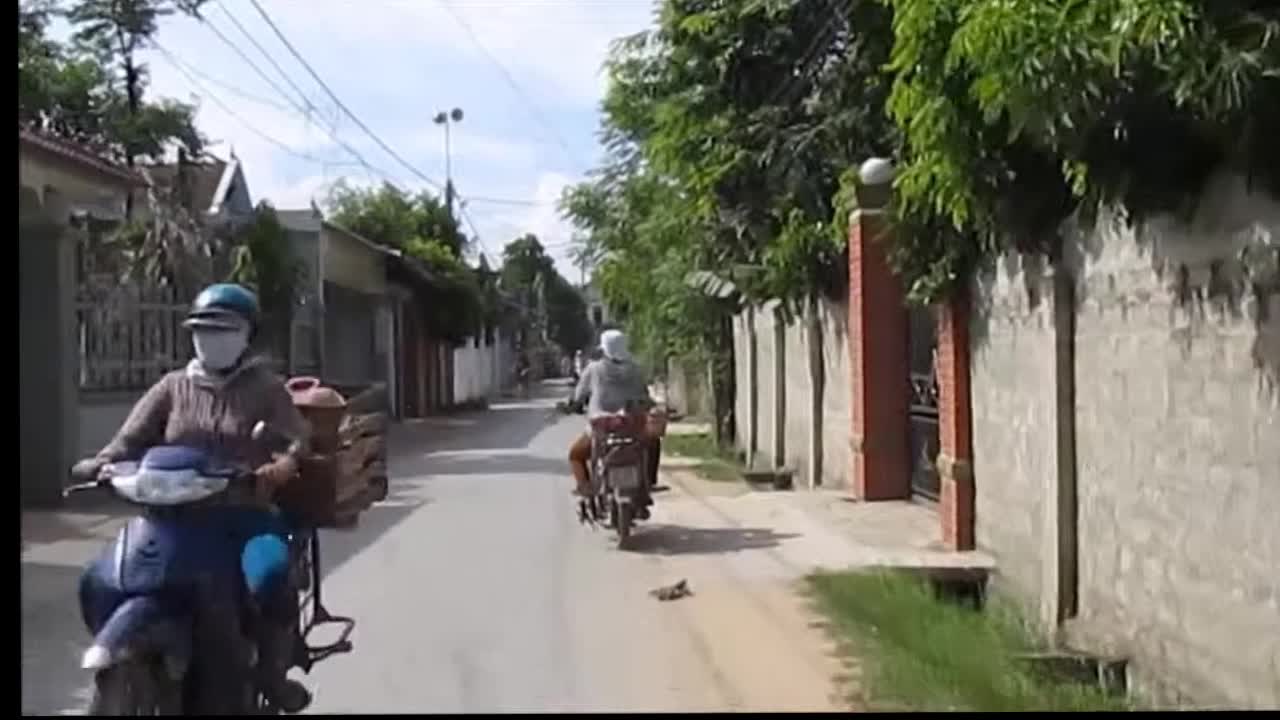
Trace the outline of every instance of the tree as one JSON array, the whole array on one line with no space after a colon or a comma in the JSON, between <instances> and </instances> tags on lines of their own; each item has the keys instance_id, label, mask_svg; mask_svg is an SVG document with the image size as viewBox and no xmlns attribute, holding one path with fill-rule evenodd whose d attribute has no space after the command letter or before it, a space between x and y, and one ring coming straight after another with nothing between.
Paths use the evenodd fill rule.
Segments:
<instances>
[{"instance_id":1,"label":"tree","mask_svg":"<svg viewBox=\"0 0 1280 720\"><path fill-rule=\"evenodd\" d=\"M585 303L579 291L558 272L553 261L535 235L527 234L507 244L503 252L503 263L499 276L502 289L521 298L527 306L540 310L540 320L546 324L548 337L567 353L588 347L593 337Z\"/></svg>"},{"instance_id":2,"label":"tree","mask_svg":"<svg viewBox=\"0 0 1280 720\"><path fill-rule=\"evenodd\" d=\"M460 258L469 243L456 221L437 197L426 191L410 194L387 183L373 189L362 189L340 182L333 189L328 200L331 212L349 229L371 239L382 238L393 247L408 249L407 243L413 240L426 241L437 244L452 257Z\"/></svg>"},{"instance_id":3,"label":"tree","mask_svg":"<svg viewBox=\"0 0 1280 720\"><path fill-rule=\"evenodd\" d=\"M821 293L838 294L843 284L845 239L831 226L841 173L867 155L890 150L896 137L892 126L880 111L889 86L879 69L888 58L890 16L880 3L864 1L794 3L781 0L725 3L708 0L670 0L663 5L657 30L628 38L617 45L608 63L611 85L604 103L606 137L614 167L603 175L624 177L642 168L678 189L693 220L705 229L696 258L704 268L743 265L760 269L750 278L741 278L742 289L753 299L777 298L790 303Z\"/></svg>"},{"instance_id":4,"label":"tree","mask_svg":"<svg viewBox=\"0 0 1280 720\"><path fill-rule=\"evenodd\" d=\"M361 189L339 182L332 190L327 202L331 217L335 223L376 243L399 250L423 264L436 279L435 298L422 308L434 326L447 339L457 342L495 324L498 311L495 297L482 284L483 275L467 267L460 256L468 241L437 197L425 192L411 195L387 183L375 189Z\"/></svg>"},{"instance_id":5,"label":"tree","mask_svg":"<svg viewBox=\"0 0 1280 720\"><path fill-rule=\"evenodd\" d=\"M927 301L946 294L986 257L1010 247L1058 254L1060 222L1073 212L1091 213L1104 205L1118 206L1136 220L1151 212L1185 209L1214 169L1233 166L1278 191L1280 181L1280 63L1280 9L1265 0L1133 0L1101 3L1037 0L894 0L893 92L887 106L903 132L902 167L896 185L898 218L905 232L898 232L892 258L914 298Z\"/></svg>"},{"instance_id":6,"label":"tree","mask_svg":"<svg viewBox=\"0 0 1280 720\"><path fill-rule=\"evenodd\" d=\"M229 279L254 289L258 295L264 317L263 323L269 337L276 342L282 341L286 348L299 284L302 278L303 267L290 248L286 232L272 206L264 201L257 206L251 219L245 224L234 231L231 241L232 268Z\"/></svg>"},{"instance_id":7,"label":"tree","mask_svg":"<svg viewBox=\"0 0 1280 720\"><path fill-rule=\"evenodd\" d=\"M134 0L85 0L76 4L66 14L74 29L72 46L64 46L49 39L46 34L49 19L55 12L53 3L40 0L21 0L19 4L19 123L100 149L107 155L132 166L138 156L160 161L174 143L194 157L202 151L204 139L195 127L193 106L168 99L152 102L145 100L146 68L136 61L136 52L154 37L157 18L178 8L194 8L197 4Z\"/></svg>"}]
</instances>

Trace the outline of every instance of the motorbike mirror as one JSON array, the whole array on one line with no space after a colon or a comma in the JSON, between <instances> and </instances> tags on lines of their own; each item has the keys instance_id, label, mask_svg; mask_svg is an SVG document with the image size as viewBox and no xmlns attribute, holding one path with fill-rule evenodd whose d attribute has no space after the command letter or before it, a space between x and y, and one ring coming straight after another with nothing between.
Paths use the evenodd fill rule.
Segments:
<instances>
[{"instance_id":1,"label":"motorbike mirror","mask_svg":"<svg viewBox=\"0 0 1280 720\"><path fill-rule=\"evenodd\" d=\"M265 421L259 420L252 429L251 434L252 439L259 442L266 440L271 431Z\"/></svg>"},{"instance_id":2,"label":"motorbike mirror","mask_svg":"<svg viewBox=\"0 0 1280 720\"><path fill-rule=\"evenodd\" d=\"M264 421L260 420L254 426L251 431L251 437L256 442L271 445L279 445L281 448L293 446L297 441L293 438L287 436Z\"/></svg>"}]
</instances>

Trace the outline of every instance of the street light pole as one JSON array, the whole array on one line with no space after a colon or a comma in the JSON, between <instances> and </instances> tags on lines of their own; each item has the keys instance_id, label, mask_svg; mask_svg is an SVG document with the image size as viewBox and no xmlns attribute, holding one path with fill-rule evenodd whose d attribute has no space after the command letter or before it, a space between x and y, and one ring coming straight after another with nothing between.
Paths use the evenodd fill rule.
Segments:
<instances>
[{"instance_id":1,"label":"street light pole","mask_svg":"<svg viewBox=\"0 0 1280 720\"><path fill-rule=\"evenodd\" d=\"M446 175L445 192L445 201L448 214L451 219L453 218L454 188L452 183L451 164L451 141L450 126L454 123L460 122L463 118L463 110L455 107L450 112L439 111L433 119L433 123L444 126Z\"/></svg>"}]
</instances>

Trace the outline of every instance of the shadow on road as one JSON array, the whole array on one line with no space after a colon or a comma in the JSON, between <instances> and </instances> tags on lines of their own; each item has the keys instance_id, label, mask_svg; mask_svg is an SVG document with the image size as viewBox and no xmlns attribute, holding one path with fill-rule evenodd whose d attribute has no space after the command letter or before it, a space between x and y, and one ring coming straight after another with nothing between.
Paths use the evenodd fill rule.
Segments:
<instances>
[{"instance_id":1,"label":"shadow on road","mask_svg":"<svg viewBox=\"0 0 1280 720\"><path fill-rule=\"evenodd\" d=\"M90 675L80 668L79 658L91 639L79 619L76 589L81 571L79 567L23 561L21 565L22 601L21 614L22 618L21 703L23 714L40 715L82 713L89 701Z\"/></svg>"},{"instance_id":2,"label":"shadow on road","mask_svg":"<svg viewBox=\"0 0 1280 720\"><path fill-rule=\"evenodd\" d=\"M547 386L538 389L529 399L496 398L486 410L463 411L452 414L405 421L393 430L391 449L394 463L398 460L394 455L416 456L426 451L521 449L527 448L534 437L560 418L554 411L554 402L565 395L561 388Z\"/></svg>"},{"instance_id":3,"label":"shadow on road","mask_svg":"<svg viewBox=\"0 0 1280 720\"><path fill-rule=\"evenodd\" d=\"M793 533L778 533L768 528L745 528L737 527L715 528L691 528L660 524L646 526L642 524L639 530L632 536L630 551L640 553L663 555L708 555L777 547L783 542L801 536Z\"/></svg>"},{"instance_id":4,"label":"shadow on road","mask_svg":"<svg viewBox=\"0 0 1280 720\"><path fill-rule=\"evenodd\" d=\"M524 454L474 455L433 455L423 460L428 473L439 476L460 475L550 475L570 477L567 448L562 459Z\"/></svg>"},{"instance_id":5,"label":"shadow on road","mask_svg":"<svg viewBox=\"0 0 1280 720\"><path fill-rule=\"evenodd\" d=\"M405 493L395 491L394 480L392 493L385 501L373 505L362 513L355 528L322 530L320 535L321 564L324 578L328 576L336 569L374 543L398 524L429 501L418 497L407 497ZM334 608L334 612L340 612L339 608Z\"/></svg>"}]
</instances>

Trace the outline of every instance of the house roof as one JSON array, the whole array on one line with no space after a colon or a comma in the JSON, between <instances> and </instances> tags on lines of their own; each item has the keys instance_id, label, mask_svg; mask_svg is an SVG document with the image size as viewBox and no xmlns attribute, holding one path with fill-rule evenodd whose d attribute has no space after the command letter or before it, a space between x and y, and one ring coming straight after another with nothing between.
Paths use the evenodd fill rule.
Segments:
<instances>
[{"instance_id":1,"label":"house roof","mask_svg":"<svg viewBox=\"0 0 1280 720\"><path fill-rule=\"evenodd\" d=\"M402 251L371 241L356 233L336 224L322 219L321 224L322 228L330 230L344 235L364 245L370 249L388 256L399 257L403 255Z\"/></svg>"},{"instance_id":2,"label":"house roof","mask_svg":"<svg viewBox=\"0 0 1280 720\"><path fill-rule=\"evenodd\" d=\"M317 233L326 229L348 237L383 255L394 277L403 279L413 284L425 285L437 288L445 283L427 268L425 264L400 250L377 243L335 223L325 220L321 212L314 207L300 210L277 210L276 215L282 226L296 232Z\"/></svg>"},{"instance_id":3,"label":"house roof","mask_svg":"<svg viewBox=\"0 0 1280 720\"><path fill-rule=\"evenodd\" d=\"M233 157L229 162L208 155L205 159L185 162L183 166L191 209L198 212L217 213L231 188L234 178L240 167L240 162ZM147 166L146 170L156 185L169 188L174 186L178 173L178 163L166 163Z\"/></svg>"},{"instance_id":4,"label":"house roof","mask_svg":"<svg viewBox=\"0 0 1280 720\"><path fill-rule=\"evenodd\" d=\"M278 220L285 229L297 232L306 232L313 233L318 232L322 229L324 222L322 215L316 209L290 210L279 210L275 211Z\"/></svg>"},{"instance_id":5,"label":"house roof","mask_svg":"<svg viewBox=\"0 0 1280 720\"><path fill-rule=\"evenodd\" d=\"M144 187L149 183L142 174L108 159L85 145L57 137L35 130L19 127L19 140L20 148L25 148L46 156L74 164L78 167L102 177L122 184L127 187Z\"/></svg>"}]
</instances>

